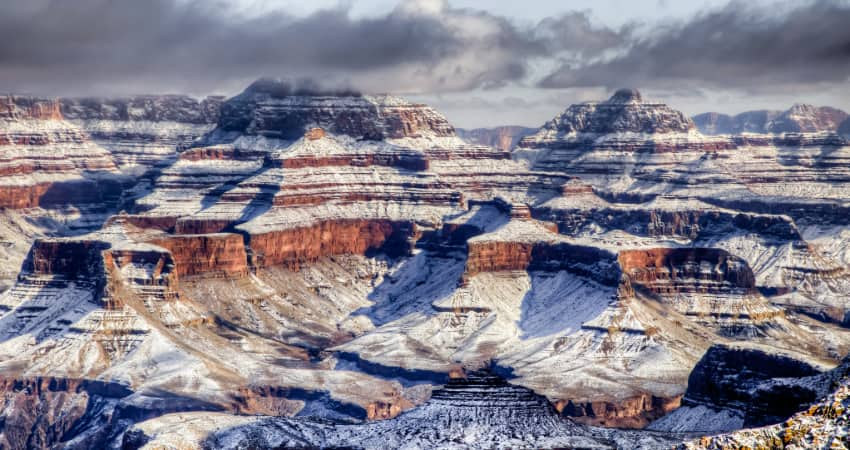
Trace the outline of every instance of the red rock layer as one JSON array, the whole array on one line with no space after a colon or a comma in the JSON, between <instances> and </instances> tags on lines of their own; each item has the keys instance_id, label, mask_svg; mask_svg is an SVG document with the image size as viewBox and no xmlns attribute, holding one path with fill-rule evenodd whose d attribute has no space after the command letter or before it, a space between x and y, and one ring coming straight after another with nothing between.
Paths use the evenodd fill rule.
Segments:
<instances>
[{"instance_id":1,"label":"red rock layer","mask_svg":"<svg viewBox=\"0 0 850 450\"><path fill-rule=\"evenodd\" d=\"M195 276L195 275L236 277L245 275L248 271L246 254L242 236L237 234L221 233L219 234L197 235L177 235L151 241L151 243L169 250L174 260L178 276Z\"/></svg>"},{"instance_id":2,"label":"red rock layer","mask_svg":"<svg viewBox=\"0 0 850 450\"><path fill-rule=\"evenodd\" d=\"M280 160L280 167L294 169L309 167L344 166L360 167L375 166L385 166L417 171L427 170L429 167L429 162L424 156L418 155L397 154L389 153L370 153L368 154L358 154L323 156L301 156L288 158Z\"/></svg>"},{"instance_id":3,"label":"red rock layer","mask_svg":"<svg viewBox=\"0 0 850 450\"><path fill-rule=\"evenodd\" d=\"M648 394L645 394L614 402L600 401L575 403L568 400L560 400L555 403L556 409L564 415L572 418L581 423L598 426L622 428L643 428L651 422L679 407L681 403L682 396L664 397L658 397Z\"/></svg>"},{"instance_id":4,"label":"red rock layer","mask_svg":"<svg viewBox=\"0 0 850 450\"><path fill-rule=\"evenodd\" d=\"M755 279L752 271L745 261L728 253L724 250L711 248L656 248L645 250L628 250L620 252L618 259L624 273L634 285L643 287L657 294L667 294L683 292L700 293L720 293L732 291L752 292L755 288Z\"/></svg>"},{"instance_id":5,"label":"red rock layer","mask_svg":"<svg viewBox=\"0 0 850 450\"><path fill-rule=\"evenodd\" d=\"M472 242L468 247L468 256L466 268L466 274L471 275L483 272L516 271L522 271L527 270L531 263L533 250L537 243L508 242L500 241Z\"/></svg>"},{"instance_id":6,"label":"red rock layer","mask_svg":"<svg viewBox=\"0 0 850 450\"><path fill-rule=\"evenodd\" d=\"M589 277L601 283L613 286L619 284L620 272L614 258L614 254L603 249L566 243L535 242L485 241L473 241L468 244L468 253L465 276L471 276L484 272L539 270L543 271L557 271L564 270ZM554 227L553 224L546 225Z\"/></svg>"},{"instance_id":7,"label":"red rock layer","mask_svg":"<svg viewBox=\"0 0 850 450\"><path fill-rule=\"evenodd\" d=\"M0 186L0 207L14 209L20 209L31 208L39 206L39 200L51 187L53 183L40 183L33 185L18 185Z\"/></svg>"},{"instance_id":8,"label":"red rock layer","mask_svg":"<svg viewBox=\"0 0 850 450\"><path fill-rule=\"evenodd\" d=\"M90 180L70 180L56 183L47 182L30 185L0 185L0 207L15 209L23 209L37 207L48 207L64 205L73 205L88 204L95 205L102 204L108 198L116 198L120 187L115 183L106 182L100 183Z\"/></svg>"},{"instance_id":9,"label":"red rock layer","mask_svg":"<svg viewBox=\"0 0 850 450\"><path fill-rule=\"evenodd\" d=\"M409 253L410 249L409 239L416 234L416 227L411 221L345 219L322 221L312 225L258 234L249 235L249 243L252 265L256 267L283 265L296 270L304 263L316 260L324 256L340 254L364 254L370 251L382 250L391 255L400 255Z\"/></svg>"},{"instance_id":10,"label":"red rock layer","mask_svg":"<svg viewBox=\"0 0 850 450\"><path fill-rule=\"evenodd\" d=\"M25 119L48 120L62 120L60 101L53 99L43 99L27 97L11 96L0 96L0 119Z\"/></svg>"}]
</instances>

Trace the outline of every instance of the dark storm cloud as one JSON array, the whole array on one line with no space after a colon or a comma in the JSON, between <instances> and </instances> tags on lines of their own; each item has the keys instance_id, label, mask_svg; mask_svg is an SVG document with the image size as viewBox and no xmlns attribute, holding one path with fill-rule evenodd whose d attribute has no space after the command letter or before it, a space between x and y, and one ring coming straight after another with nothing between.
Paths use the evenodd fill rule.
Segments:
<instances>
[{"instance_id":1,"label":"dark storm cloud","mask_svg":"<svg viewBox=\"0 0 850 450\"><path fill-rule=\"evenodd\" d=\"M685 23L664 27L639 39L617 56L606 60L582 64L567 62L540 82L540 86L556 88L578 86L654 86L658 87L685 86L720 87L755 91L775 89L784 85L800 87L847 82L850 72L850 2L819 0L778 13L765 7L752 7L743 2L732 2L722 9L698 15Z\"/></svg>"},{"instance_id":2,"label":"dark storm cloud","mask_svg":"<svg viewBox=\"0 0 850 450\"><path fill-rule=\"evenodd\" d=\"M613 45L621 45L625 35L591 24L586 13L572 13L542 21L537 28L522 28L506 18L476 10L451 8L444 0L404 0L391 12L379 17L352 18L345 7L324 9L305 17L294 17L278 10L256 18L237 14L226 2L191 0L0 0L0 90L63 94L159 91L202 93L266 76L310 77L324 85L338 83L369 91L428 92L494 88L527 78L529 60L564 52L574 55L595 55Z\"/></svg>"}]
</instances>

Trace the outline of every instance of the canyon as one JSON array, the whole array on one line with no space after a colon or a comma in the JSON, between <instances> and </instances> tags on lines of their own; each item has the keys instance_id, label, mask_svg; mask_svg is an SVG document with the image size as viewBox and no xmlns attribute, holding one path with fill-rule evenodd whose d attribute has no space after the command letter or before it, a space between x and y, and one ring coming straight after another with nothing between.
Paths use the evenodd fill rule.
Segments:
<instances>
[{"instance_id":1,"label":"canyon","mask_svg":"<svg viewBox=\"0 0 850 450\"><path fill-rule=\"evenodd\" d=\"M850 350L850 145L840 130L848 116L838 110L797 105L784 112L753 112L733 117L709 114L691 118L632 89L618 90L610 99L572 105L538 129L509 128L460 134L435 108L387 95L293 93L278 81L262 78L234 97L141 96L111 99L49 99L20 96L0 97L0 282L0 443L5 448L285 448L289 447L612 448L722 448L773 439L848 439L835 429L846 421L846 356Z\"/></svg>"}]
</instances>

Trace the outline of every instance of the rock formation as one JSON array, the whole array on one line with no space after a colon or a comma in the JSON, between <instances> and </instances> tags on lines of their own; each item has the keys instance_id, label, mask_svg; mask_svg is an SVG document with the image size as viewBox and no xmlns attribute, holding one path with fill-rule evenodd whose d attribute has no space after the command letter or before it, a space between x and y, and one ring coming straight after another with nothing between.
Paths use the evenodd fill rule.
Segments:
<instances>
[{"instance_id":1,"label":"rock formation","mask_svg":"<svg viewBox=\"0 0 850 450\"><path fill-rule=\"evenodd\" d=\"M541 448L654 448L671 443L662 437L647 434L587 429L560 417L546 400L527 389L510 384L488 372L472 372L450 379L444 388L435 391L431 399L419 408L392 419L363 425L331 424L294 419L276 419L233 421L229 428L219 420L193 416L188 419L193 427L211 431L213 427L224 430L209 435L201 445L218 448L241 448L245 446L264 449L299 446L304 447L330 447L343 446L352 448L405 447L417 448L440 447L460 442L467 448L507 448L530 445ZM124 448L138 448L142 445L164 446L168 445L198 446L186 437L177 441L169 428L173 426L173 416L140 424L128 434L124 441Z\"/></svg>"},{"instance_id":2,"label":"rock formation","mask_svg":"<svg viewBox=\"0 0 850 450\"><path fill-rule=\"evenodd\" d=\"M537 131L535 128L531 128L519 126L499 126L501 127L489 128L461 129L457 129L458 136L471 143L489 146L506 151L512 150L522 138Z\"/></svg>"},{"instance_id":3,"label":"rock formation","mask_svg":"<svg viewBox=\"0 0 850 450\"><path fill-rule=\"evenodd\" d=\"M0 101L0 121L8 163L0 176L0 189L17 189L0 221L3 240L22 229L33 243L15 250L8 288L0 296L0 370L8 380L3 413L5 442L71 448L185 442L256 446L376 445L410 440L426 445L478 438L483 446L586 446L592 448L673 445L654 434L606 431L586 425L695 431L685 426L706 416L737 427L780 421L814 399L803 383L779 383L780 377L821 377L849 350L850 247L847 242L850 146L838 134L821 131L839 115L801 106L785 114L753 114L745 128L761 120L780 131L706 136L683 113L624 89L606 101L575 104L509 150L463 141L444 117L432 108L390 96L298 91L274 80L261 80L231 99L149 96L110 100L43 100L11 96ZM121 396L89 390L98 383L118 383ZM324 420L240 416L236 414L319 417ZM510 383L475 371L484 367L510 378ZM714 116L713 131L731 126ZM74 225L52 226L57 217Z\"/></svg>"},{"instance_id":4,"label":"rock formation","mask_svg":"<svg viewBox=\"0 0 850 450\"><path fill-rule=\"evenodd\" d=\"M113 177L117 172L110 153L92 142L84 131L63 118L59 101L29 97L8 96L0 98L0 144L3 156L0 160L0 207L22 209L44 206L51 207L96 205L120 195L120 187Z\"/></svg>"}]
</instances>

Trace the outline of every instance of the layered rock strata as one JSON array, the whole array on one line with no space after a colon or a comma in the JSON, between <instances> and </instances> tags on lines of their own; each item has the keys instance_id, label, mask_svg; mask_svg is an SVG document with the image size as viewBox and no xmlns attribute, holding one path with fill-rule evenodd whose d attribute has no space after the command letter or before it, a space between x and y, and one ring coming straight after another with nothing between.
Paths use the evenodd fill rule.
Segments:
<instances>
[{"instance_id":1,"label":"layered rock strata","mask_svg":"<svg viewBox=\"0 0 850 450\"><path fill-rule=\"evenodd\" d=\"M190 146L192 142L210 131L218 121L220 107L224 99L220 97L209 97L199 101L190 97L173 95L159 96L142 96L119 98L66 98L60 100L61 116L87 133L94 142L108 150L121 170L138 175L161 168L173 162L178 149ZM149 177L154 174L145 174Z\"/></svg>"},{"instance_id":2,"label":"layered rock strata","mask_svg":"<svg viewBox=\"0 0 850 450\"><path fill-rule=\"evenodd\" d=\"M70 205L79 208L113 202L121 196L121 185L113 177L117 172L110 154L91 140L86 132L63 118L59 100L14 96L0 97L0 146L3 156L0 160L0 206L17 209L40 207L58 208Z\"/></svg>"}]
</instances>

